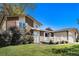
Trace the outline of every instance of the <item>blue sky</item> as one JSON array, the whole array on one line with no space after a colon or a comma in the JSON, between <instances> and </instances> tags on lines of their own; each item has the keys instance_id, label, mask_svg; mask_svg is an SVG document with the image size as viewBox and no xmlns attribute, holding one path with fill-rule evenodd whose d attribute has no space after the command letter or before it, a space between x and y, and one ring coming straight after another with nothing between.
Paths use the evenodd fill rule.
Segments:
<instances>
[{"instance_id":1,"label":"blue sky","mask_svg":"<svg viewBox=\"0 0 79 59\"><path fill-rule=\"evenodd\" d=\"M58 29L67 28L74 28L72 27L77 28L79 29L79 25L77 24L76 19L79 18L79 4L75 3L76 4L72 3L73 4L63 3L64 4L60 3L50 3L52 4L48 3L37 3L36 6L35 10L30 10L27 12L26 13L32 16L37 20L43 24L43 26L41 28L43 29L47 27L49 27L53 29L57 29L58 31Z\"/></svg>"}]
</instances>

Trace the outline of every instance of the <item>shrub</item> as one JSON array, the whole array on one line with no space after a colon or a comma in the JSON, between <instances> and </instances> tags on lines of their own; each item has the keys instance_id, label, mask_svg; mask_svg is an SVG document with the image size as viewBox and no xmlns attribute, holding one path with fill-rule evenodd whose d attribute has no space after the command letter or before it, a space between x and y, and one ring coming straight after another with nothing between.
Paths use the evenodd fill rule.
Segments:
<instances>
[{"instance_id":1,"label":"shrub","mask_svg":"<svg viewBox=\"0 0 79 59\"><path fill-rule=\"evenodd\" d=\"M54 44L54 43L51 39L49 43L50 44Z\"/></svg>"},{"instance_id":2,"label":"shrub","mask_svg":"<svg viewBox=\"0 0 79 59\"><path fill-rule=\"evenodd\" d=\"M68 41L65 41L65 43L68 43Z\"/></svg>"},{"instance_id":3,"label":"shrub","mask_svg":"<svg viewBox=\"0 0 79 59\"><path fill-rule=\"evenodd\" d=\"M68 43L68 41L64 41L64 40L60 42L61 44Z\"/></svg>"},{"instance_id":4,"label":"shrub","mask_svg":"<svg viewBox=\"0 0 79 59\"><path fill-rule=\"evenodd\" d=\"M11 44L11 39L12 41L10 32L5 31L1 33L0 34L0 47L2 47L7 46Z\"/></svg>"},{"instance_id":5,"label":"shrub","mask_svg":"<svg viewBox=\"0 0 79 59\"><path fill-rule=\"evenodd\" d=\"M20 31L17 27L12 27L8 29L8 31L1 32L0 35L0 47L11 45L24 44L29 43L27 44L33 43L34 39L33 39L32 35L28 34L30 33L24 34L22 35ZM23 38L20 37L24 36L23 37Z\"/></svg>"},{"instance_id":6,"label":"shrub","mask_svg":"<svg viewBox=\"0 0 79 59\"><path fill-rule=\"evenodd\" d=\"M33 43L34 39L33 40L33 36L29 35L27 37L27 41L30 43L28 44Z\"/></svg>"},{"instance_id":7,"label":"shrub","mask_svg":"<svg viewBox=\"0 0 79 59\"><path fill-rule=\"evenodd\" d=\"M20 44L20 37L21 33L16 31L16 32L13 33L12 38L11 44L13 45Z\"/></svg>"},{"instance_id":8,"label":"shrub","mask_svg":"<svg viewBox=\"0 0 79 59\"><path fill-rule=\"evenodd\" d=\"M76 42L79 42L79 38L78 39L77 37Z\"/></svg>"},{"instance_id":9,"label":"shrub","mask_svg":"<svg viewBox=\"0 0 79 59\"><path fill-rule=\"evenodd\" d=\"M77 39L76 42L79 42Z\"/></svg>"},{"instance_id":10,"label":"shrub","mask_svg":"<svg viewBox=\"0 0 79 59\"><path fill-rule=\"evenodd\" d=\"M55 44L58 44L60 42L55 42Z\"/></svg>"},{"instance_id":11,"label":"shrub","mask_svg":"<svg viewBox=\"0 0 79 59\"><path fill-rule=\"evenodd\" d=\"M76 39L76 42L79 42L79 33Z\"/></svg>"},{"instance_id":12,"label":"shrub","mask_svg":"<svg viewBox=\"0 0 79 59\"><path fill-rule=\"evenodd\" d=\"M10 27L9 30L10 31L12 32L12 38L11 45L15 45L20 44L21 40L20 39L21 34L19 29L16 27Z\"/></svg>"},{"instance_id":13,"label":"shrub","mask_svg":"<svg viewBox=\"0 0 79 59\"><path fill-rule=\"evenodd\" d=\"M22 35L21 38L23 40L23 44L29 44L34 42L34 39L32 35Z\"/></svg>"},{"instance_id":14,"label":"shrub","mask_svg":"<svg viewBox=\"0 0 79 59\"><path fill-rule=\"evenodd\" d=\"M59 42L62 44L64 44L64 41Z\"/></svg>"},{"instance_id":15,"label":"shrub","mask_svg":"<svg viewBox=\"0 0 79 59\"><path fill-rule=\"evenodd\" d=\"M29 43L27 44L33 43L34 39L33 38L29 32L27 33L20 34L23 32L19 32L21 31L16 27L11 27L9 30L13 33L12 38L12 43L11 41L12 45L20 44L24 43L23 44Z\"/></svg>"}]
</instances>

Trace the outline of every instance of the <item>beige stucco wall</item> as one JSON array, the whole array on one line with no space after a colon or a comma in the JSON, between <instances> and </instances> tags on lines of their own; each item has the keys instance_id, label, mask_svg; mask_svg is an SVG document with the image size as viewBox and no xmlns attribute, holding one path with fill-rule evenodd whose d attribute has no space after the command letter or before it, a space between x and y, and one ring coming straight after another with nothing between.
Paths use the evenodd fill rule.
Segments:
<instances>
[{"instance_id":1,"label":"beige stucco wall","mask_svg":"<svg viewBox=\"0 0 79 59\"><path fill-rule=\"evenodd\" d=\"M54 33L54 40L57 41L55 40L60 41L67 41L67 32L56 32L58 33Z\"/></svg>"},{"instance_id":2,"label":"beige stucco wall","mask_svg":"<svg viewBox=\"0 0 79 59\"><path fill-rule=\"evenodd\" d=\"M77 35L75 38L75 32L70 32L69 30L68 35L68 40L67 39L67 32L54 33L54 39L61 41L64 40L64 41L68 41L69 43L73 43L76 42ZM77 34L77 33L76 32L76 34Z\"/></svg>"},{"instance_id":3,"label":"beige stucco wall","mask_svg":"<svg viewBox=\"0 0 79 59\"><path fill-rule=\"evenodd\" d=\"M69 32L69 41L68 39L69 43L73 43L76 42L75 32Z\"/></svg>"}]
</instances>

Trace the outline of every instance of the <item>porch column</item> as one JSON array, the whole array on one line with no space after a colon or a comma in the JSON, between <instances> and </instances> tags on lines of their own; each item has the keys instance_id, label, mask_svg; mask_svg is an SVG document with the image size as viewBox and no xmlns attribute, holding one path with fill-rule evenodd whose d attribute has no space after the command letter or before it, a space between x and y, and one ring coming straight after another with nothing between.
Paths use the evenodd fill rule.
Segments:
<instances>
[{"instance_id":1,"label":"porch column","mask_svg":"<svg viewBox=\"0 0 79 59\"><path fill-rule=\"evenodd\" d=\"M77 33L75 31L75 43L77 39Z\"/></svg>"},{"instance_id":2,"label":"porch column","mask_svg":"<svg viewBox=\"0 0 79 59\"><path fill-rule=\"evenodd\" d=\"M42 41L45 41L45 31L44 34L44 40Z\"/></svg>"},{"instance_id":3,"label":"porch column","mask_svg":"<svg viewBox=\"0 0 79 59\"><path fill-rule=\"evenodd\" d=\"M69 35L67 30L66 33L67 31L67 41L69 39Z\"/></svg>"}]
</instances>

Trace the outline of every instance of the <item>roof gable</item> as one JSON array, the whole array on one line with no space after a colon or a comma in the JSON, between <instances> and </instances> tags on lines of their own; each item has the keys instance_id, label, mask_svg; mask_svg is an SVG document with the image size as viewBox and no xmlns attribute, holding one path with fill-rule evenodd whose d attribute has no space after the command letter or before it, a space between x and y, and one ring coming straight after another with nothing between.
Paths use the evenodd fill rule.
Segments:
<instances>
[{"instance_id":1,"label":"roof gable","mask_svg":"<svg viewBox=\"0 0 79 59\"><path fill-rule=\"evenodd\" d=\"M36 20L31 16L27 15L18 15L16 16L8 16L6 17L11 18L22 17L26 17L30 18L33 22L35 22L39 25L41 26L42 24ZM13 20L13 19L12 18L12 20Z\"/></svg>"},{"instance_id":2,"label":"roof gable","mask_svg":"<svg viewBox=\"0 0 79 59\"><path fill-rule=\"evenodd\" d=\"M27 17L34 21L35 22L39 25L41 26L42 24L33 18L32 16L27 15L24 17Z\"/></svg>"},{"instance_id":3,"label":"roof gable","mask_svg":"<svg viewBox=\"0 0 79 59\"><path fill-rule=\"evenodd\" d=\"M53 32L61 32L68 31L72 32L76 31L78 34L78 30L75 28L66 28L59 30Z\"/></svg>"}]
</instances>

